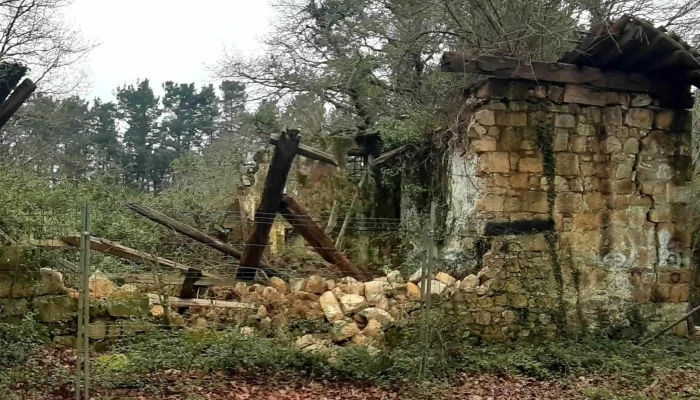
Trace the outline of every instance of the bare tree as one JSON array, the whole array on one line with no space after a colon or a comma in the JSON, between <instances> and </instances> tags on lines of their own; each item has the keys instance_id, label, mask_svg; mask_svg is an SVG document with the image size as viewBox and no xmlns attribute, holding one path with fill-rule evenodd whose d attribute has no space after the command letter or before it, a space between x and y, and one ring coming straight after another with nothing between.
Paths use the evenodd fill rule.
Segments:
<instances>
[{"instance_id":1,"label":"bare tree","mask_svg":"<svg viewBox=\"0 0 700 400\"><path fill-rule=\"evenodd\" d=\"M31 76L39 85L40 91L58 94L63 94L71 92L84 82L84 73L77 67L79 62L95 45L80 37L80 33L66 22L64 12L71 4L72 0L0 0L0 61L17 62L29 67Z\"/></svg>"}]
</instances>

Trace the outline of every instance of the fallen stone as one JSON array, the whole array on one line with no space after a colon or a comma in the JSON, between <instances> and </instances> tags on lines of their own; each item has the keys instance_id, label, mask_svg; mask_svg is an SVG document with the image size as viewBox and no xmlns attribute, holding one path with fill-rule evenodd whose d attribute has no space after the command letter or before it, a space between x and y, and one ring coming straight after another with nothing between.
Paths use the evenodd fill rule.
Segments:
<instances>
[{"instance_id":1,"label":"fallen stone","mask_svg":"<svg viewBox=\"0 0 700 400\"><path fill-rule=\"evenodd\" d=\"M319 301L327 320L330 322L334 322L342 319L344 315L343 311L340 304L335 296L332 292L328 291L319 297Z\"/></svg>"},{"instance_id":2,"label":"fallen stone","mask_svg":"<svg viewBox=\"0 0 700 400\"><path fill-rule=\"evenodd\" d=\"M344 293L349 294L362 295L363 297L364 293L364 284L357 282L348 282L346 283L342 283L335 289L338 289Z\"/></svg>"},{"instance_id":3,"label":"fallen stone","mask_svg":"<svg viewBox=\"0 0 700 400\"><path fill-rule=\"evenodd\" d=\"M318 342L314 336L310 334L306 334L298 338L295 343L296 346L301 349L304 349Z\"/></svg>"},{"instance_id":4,"label":"fallen stone","mask_svg":"<svg viewBox=\"0 0 700 400\"><path fill-rule=\"evenodd\" d=\"M338 299L344 311L345 315L351 315L359 311L365 307L367 303L365 297L359 295L351 294L347 294Z\"/></svg>"},{"instance_id":5,"label":"fallen stone","mask_svg":"<svg viewBox=\"0 0 700 400\"><path fill-rule=\"evenodd\" d=\"M255 332L255 328L249 326L245 326L240 329L240 333L244 336L249 336L247 337L254 336Z\"/></svg>"},{"instance_id":6,"label":"fallen stone","mask_svg":"<svg viewBox=\"0 0 700 400\"><path fill-rule=\"evenodd\" d=\"M238 296L241 300L247 293L247 286L245 282L237 282L235 286L234 285L235 290L238 295Z\"/></svg>"},{"instance_id":7,"label":"fallen stone","mask_svg":"<svg viewBox=\"0 0 700 400\"><path fill-rule=\"evenodd\" d=\"M149 314L154 317L159 317L164 315L165 314L165 310L163 306L161 305L153 305L150 310Z\"/></svg>"},{"instance_id":8,"label":"fallen stone","mask_svg":"<svg viewBox=\"0 0 700 400\"><path fill-rule=\"evenodd\" d=\"M387 281L390 283L402 283L404 282L403 278L401 274L398 270L393 270L388 273L386 277L387 277Z\"/></svg>"},{"instance_id":9,"label":"fallen stone","mask_svg":"<svg viewBox=\"0 0 700 400\"><path fill-rule=\"evenodd\" d=\"M331 334L332 340L336 343L342 342L352 338L352 337L361 332L359 328L354 322L340 320L335 322L331 330Z\"/></svg>"},{"instance_id":10,"label":"fallen stone","mask_svg":"<svg viewBox=\"0 0 700 400\"><path fill-rule=\"evenodd\" d=\"M419 269L413 273L409 278L408 281L416 284L422 280L422 271L423 270Z\"/></svg>"},{"instance_id":11,"label":"fallen stone","mask_svg":"<svg viewBox=\"0 0 700 400\"><path fill-rule=\"evenodd\" d=\"M116 338L120 336L121 334L121 325L116 323L112 323L107 326L107 332L105 337L108 338Z\"/></svg>"},{"instance_id":12,"label":"fallen stone","mask_svg":"<svg viewBox=\"0 0 700 400\"><path fill-rule=\"evenodd\" d=\"M302 291L295 291L286 296L287 299L292 300L305 300L318 301L319 297L318 295Z\"/></svg>"},{"instance_id":13,"label":"fallen stone","mask_svg":"<svg viewBox=\"0 0 700 400\"><path fill-rule=\"evenodd\" d=\"M317 275L311 275L305 285L305 291L308 292L320 295L327 291L327 286L324 278Z\"/></svg>"},{"instance_id":14,"label":"fallen stone","mask_svg":"<svg viewBox=\"0 0 700 400\"><path fill-rule=\"evenodd\" d=\"M289 282L291 292L296 292L305 291L306 283L306 279L300 278L292 278L294 279L290 279L290 284Z\"/></svg>"},{"instance_id":15,"label":"fallen stone","mask_svg":"<svg viewBox=\"0 0 700 400\"><path fill-rule=\"evenodd\" d=\"M379 303L386 296L387 282L377 281L372 281L364 283L364 289L365 297L368 303L369 304L374 305Z\"/></svg>"},{"instance_id":16,"label":"fallen stone","mask_svg":"<svg viewBox=\"0 0 700 400\"><path fill-rule=\"evenodd\" d=\"M381 309L387 311L389 311L390 307L390 303L388 298L386 297L383 298L383 299L378 302L375 306L376 308Z\"/></svg>"},{"instance_id":17,"label":"fallen stone","mask_svg":"<svg viewBox=\"0 0 700 400\"><path fill-rule=\"evenodd\" d=\"M108 296L117 290L113 282L104 274L98 270L89 278L89 290L97 299L104 298Z\"/></svg>"},{"instance_id":18,"label":"fallen stone","mask_svg":"<svg viewBox=\"0 0 700 400\"><path fill-rule=\"evenodd\" d=\"M436 274L435 278L438 282L439 281L448 286L451 286L455 284L456 280L457 279L453 277L448 274L443 272L440 272Z\"/></svg>"},{"instance_id":19,"label":"fallen stone","mask_svg":"<svg viewBox=\"0 0 700 400\"><path fill-rule=\"evenodd\" d=\"M409 282L407 285L407 292L408 298L412 301L420 301L421 297L421 294L420 289L415 283Z\"/></svg>"},{"instance_id":20,"label":"fallen stone","mask_svg":"<svg viewBox=\"0 0 700 400\"><path fill-rule=\"evenodd\" d=\"M368 322L366 327L362 330L362 334L367 337L379 340L384 340L384 333L382 329L382 324L378 321L374 319L370 319Z\"/></svg>"},{"instance_id":21,"label":"fallen stone","mask_svg":"<svg viewBox=\"0 0 700 400\"><path fill-rule=\"evenodd\" d=\"M285 300L285 296L273 287L267 287L263 290L262 297L267 303L272 304L282 304Z\"/></svg>"},{"instance_id":22,"label":"fallen stone","mask_svg":"<svg viewBox=\"0 0 700 400\"><path fill-rule=\"evenodd\" d=\"M462 290L468 292L474 291L474 289L478 286L480 281L478 277L474 274L470 274L461 281L460 288Z\"/></svg>"},{"instance_id":23,"label":"fallen stone","mask_svg":"<svg viewBox=\"0 0 700 400\"><path fill-rule=\"evenodd\" d=\"M326 287L328 291L332 291L336 286L336 284L334 280L328 279L330 280L326 280Z\"/></svg>"},{"instance_id":24,"label":"fallen stone","mask_svg":"<svg viewBox=\"0 0 700 400\"><path fill-rule=\"evenodd\" d=\"M370 339L360 332L352 337L351 341L353 342L351 343L361 346L365 346L369 345L370 341Z\"/></svg>"},{"instance_id":25,"label":"fallen stone","mask_svg":"<svg viewBox=\"0 0 700 400\"><path fill-rule=\"evenodd\" d=\"M395 320L387 311L377 308L367 308L363 310L358 314L360 315L368 320L375 320L381 324L385 325L395 321Z\"/></svg>"},{"instance_id":26,"label":"fallen stone","mask_svg":"<svg viewBox=\"0 0 700 400\"><path fill-rule=\"evenodd\" d=\"M138 287L132 284L125 284L118 288L119 291L130 292L139 292Z\"/></svg>"},{"instance_id":27,"label":"fallen stone","mask_svg":"<svg viewBox=\"0 0 700 400\"><path fill-rule=\"evenodd\" d=\"M290 288L288 284L282 279L278 277L272 277L269 282L270 286L274 288L279 292L285 295L290 293Z\"/></svg>"},{"instance_id":28,"label":"fallen stone","mask_svg":"<svg viewBox=\"0 0 700 400\"><path fill-rule=\"evenodd\" d=\"M258 308L256 315L257 317L261 319L266 317L268 316L268 312L267 308L263 305L260 305Z\"/></svg>"}]
</instances>

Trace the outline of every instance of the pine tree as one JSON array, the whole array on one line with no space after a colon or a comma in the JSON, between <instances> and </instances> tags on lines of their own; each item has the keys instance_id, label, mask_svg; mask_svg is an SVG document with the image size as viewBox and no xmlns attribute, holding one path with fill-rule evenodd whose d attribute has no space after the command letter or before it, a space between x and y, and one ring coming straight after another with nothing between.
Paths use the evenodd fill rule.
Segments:
<instances>
[{"instance_id":1,"label":"pine tree","mask_svg":"<svg viewBox=\"0 0 700 400\"><path fill-rule=\"evenodd\" d=\"M99 173L113 172L114 168L120 168L124 150L119 140L119 133L117 127L117 105L112 102L103 103L99 98L95 98L89 113L89 118L90 140L92 144L92 154L93 170Z\"/></svg>"},{"instance_id":2,"label":"pine tree","mask_svg":"<svg viewBox=\"0 0 700 400\"><path fill-rule=\"evenodd\" d=\"M152 160L154 146L157 146L160 142L156 129L160 112L158 108L159 98L155 96L148 79L137 81L136 85L129 85L117 88L118 113L121 120L127 124L123 138L125 149L122 161L127 181L143 189L157 189L164 177L163 169Z\"/></svg>"}]
</instances>

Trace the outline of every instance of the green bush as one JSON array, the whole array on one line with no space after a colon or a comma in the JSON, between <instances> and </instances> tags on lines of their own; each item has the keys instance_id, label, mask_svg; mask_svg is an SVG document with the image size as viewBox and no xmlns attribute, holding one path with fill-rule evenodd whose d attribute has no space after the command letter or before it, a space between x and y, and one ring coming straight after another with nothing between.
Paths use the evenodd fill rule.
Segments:
<instances>
[{"instance_id":1,"label":"green bush","mask_svg":"<svg viewBox=\"0 0 700 400\"><path fill-rule=\"evenodd\" d=\"M48 332L46 327L36 322L32 314L27 314L19 324L13 324L0 322L0 370L11 367L25 361L33 349L35 349L42 343L46 341Z\"/></svg>"}]
</instances>

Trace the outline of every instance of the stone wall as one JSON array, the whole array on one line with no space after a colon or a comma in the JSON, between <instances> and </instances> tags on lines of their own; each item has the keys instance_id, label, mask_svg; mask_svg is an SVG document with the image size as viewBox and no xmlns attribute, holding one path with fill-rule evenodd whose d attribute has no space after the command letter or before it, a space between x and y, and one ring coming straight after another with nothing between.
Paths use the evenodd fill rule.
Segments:
<instances>
[{"instance_id":1,"label":"stone wall","mask_svg":"<svg viewBox=\"0 0 700 400\"><path fill-rule=\"evenodd\" d=\"M687 308L690 280L691 216L686 206L690 201L691 157L691 116L688 110L665 109L649 94L595 91L586 87L491 79L471 92L462 115L465 129L451 155L450 210L448 222L454 230L443 250L446 259L458 259L461 252L471 255L463 266L464 272L478 275L485 292L467 300L471 306L483 310L480 330L494 336L512 337L530 335L535 327L554 334L563 330L595 330L608 326L624 326L635 322L635 318L657 325L676 318Z\"/></svg>"},{"instance_id":2,"label":"stone wall","mask_svg":"<svg viewBox=\"0 0 700 400\"><path fill-rule=\"evenodd\" d=\"M66 287L63 274L57 270L40 266L46 261L26 247L20 246L0 246L0 322L16 323L26 316L32 314L37 321L47 326L55 341L64 344L72 344L77 332L78 303L79 297L77 290ZM88 333L91 339L96 340L118 337L122 334L130 334L151 329L151 311L148 294L138 293L133 285L116 286L98 272L90 278L90 324Z\"/></svg>"}]
</instances>

